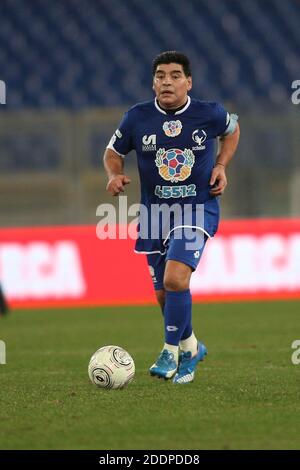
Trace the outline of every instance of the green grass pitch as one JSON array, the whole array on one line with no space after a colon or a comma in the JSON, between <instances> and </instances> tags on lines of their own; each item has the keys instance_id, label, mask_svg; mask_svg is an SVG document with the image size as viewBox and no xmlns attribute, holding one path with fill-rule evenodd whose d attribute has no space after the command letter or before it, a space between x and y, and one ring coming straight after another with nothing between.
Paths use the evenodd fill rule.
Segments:
<instances>
[{"instance_id":1,"label":"green grass pitch","mask_svg":"<svg viewBox=\"0 0 300 470\"><path fill-rule=\"evenodd\" d=\"M6 318L0 318L0 339L6 342L6 365L0 365L0 449L149 449L300 449L300 367L291 363L291 343L300 337L299 319L300 301L285 302L206 304L193 305L194 330L208 347L208 357L199 365L195 380L192 384L178 386L149 376L148 367L154 362L162 345L162 319L157 306L135 307L16 311ZM135 359L136 373L134 381L126 389L106 391L98 389L90 383L87 374L88 359L97 348L110 344L116 344L128 350Z\"/></svg>"}]
</instances>

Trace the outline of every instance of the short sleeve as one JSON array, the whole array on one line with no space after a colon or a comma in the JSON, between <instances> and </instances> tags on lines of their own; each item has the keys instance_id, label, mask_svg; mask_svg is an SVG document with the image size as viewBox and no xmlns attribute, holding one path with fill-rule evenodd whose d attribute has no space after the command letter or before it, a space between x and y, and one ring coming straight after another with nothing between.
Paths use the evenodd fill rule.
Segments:
<instances>
[{"instance_id":1,"label":"short sleeve","mask_svg":"<svg viewBox=\"0 0 300 470\"><path fill-rule=\"evenodd\" d=\"M213 103L212 110L211 123L211 127L212 135L215 137L219 136L225 133L225 132L230 120L230 116L229 114L221 104L217 103Z\"/></svg>"},{"instance_id":2,"label":"short sleeve","mask_svg":"<svg viewBox=\"0 0 300 470\"><path fill-rule=\"evenodd\" d=\"M107 147L108 148L115 151L117 153L122 156L124 156L130 152L133 149L132 126L129 112L126 112L124 115L122 120L118 128L113 135Z\"/></svg>"}]
</instances>

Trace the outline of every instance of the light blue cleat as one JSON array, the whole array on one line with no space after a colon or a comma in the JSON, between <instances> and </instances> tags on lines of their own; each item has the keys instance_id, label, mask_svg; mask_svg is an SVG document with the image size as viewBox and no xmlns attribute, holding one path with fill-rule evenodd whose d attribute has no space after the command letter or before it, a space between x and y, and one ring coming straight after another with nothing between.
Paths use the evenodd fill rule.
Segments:
<instances>
[{"instance_id":1,"label":"light blue cleat","mask_svg":"<svg viewBox=\"0 0 300 470\"><path fill-rule=\"evenodd\" d=\"M155 364L154 364L150 367L149 371L152 376L156 376L162 378L169 379L173 377L177 370L177 364L174 358L174 354L165 349L164 349L159 356Z\"/></svg>"},{"instance_id":2,"label":"light blue cleat","mask_svg":"<svg viewBox=\"0 0 300 470\"><path fill-rule=\"evenodd\" d=\"M173 380L173 383L184 384L192 382L194 380L195 372L198 363L204 360L204 358L207 354L207 350L204 344L198 341L198 350L197 354L193 357L191 356L191 352L181 352L179 358L179 365L178 370Z\"/></svg>"}]
</instances>

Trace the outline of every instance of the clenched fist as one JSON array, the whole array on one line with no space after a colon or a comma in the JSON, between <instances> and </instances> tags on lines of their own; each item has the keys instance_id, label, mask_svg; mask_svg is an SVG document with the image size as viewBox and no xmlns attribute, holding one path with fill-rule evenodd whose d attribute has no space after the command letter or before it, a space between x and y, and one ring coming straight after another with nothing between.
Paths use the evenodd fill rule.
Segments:
<instances>
[{"instance_id":1,"label":"clenched fist","mask_svg":"<svg viewBox=\"0 0 300 470\"><path fill-rule=\"evenodd\" d=\"M106 189L111 195L116 196L121 192L124 192L124 187L125 185L130 183L131 181L126 175L122 174L114 176L110 179L106 187Z\"/></svg>"}]
</instances>

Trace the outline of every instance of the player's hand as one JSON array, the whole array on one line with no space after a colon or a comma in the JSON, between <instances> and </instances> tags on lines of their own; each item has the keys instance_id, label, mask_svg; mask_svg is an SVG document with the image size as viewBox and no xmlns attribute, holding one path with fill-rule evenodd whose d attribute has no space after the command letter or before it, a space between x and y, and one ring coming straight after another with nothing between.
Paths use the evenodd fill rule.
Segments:
<instances>
[{"instance_id":1,"label":"player's hand","mask_svg":"<svg viewBox=\"0 0 300 470\"><path fill-rule=\"evenodd\" d=\"M222 195L227 185L227 180L224 167L220 165L216 165L213 169L211 176L210 183L211 187L210 194L213 196L217 196Z\"/></svg>"},{"instance_id":2,"label":"player's hand","mask_svg":"<svg viewBox=\"0 0 300 470\"><path fill-rule=\"evenodd\" d=\"M124 192L124 187L125 185L130 183L132 181L125 175L121 174L116 176L115 176L109 180L108 185L107 183L106 189L111 195L116 196L121 192Z\"/></svg>"}]
</instances>

